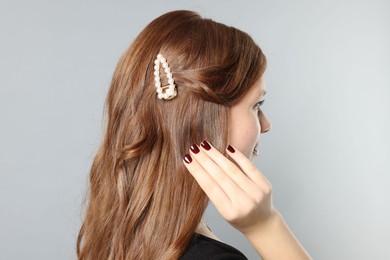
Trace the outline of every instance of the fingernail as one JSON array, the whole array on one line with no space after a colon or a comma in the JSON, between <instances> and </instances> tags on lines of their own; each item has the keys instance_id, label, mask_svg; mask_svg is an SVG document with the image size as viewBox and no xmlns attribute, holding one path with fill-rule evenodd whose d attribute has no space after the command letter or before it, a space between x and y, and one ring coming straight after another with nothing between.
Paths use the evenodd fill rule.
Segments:
<instances>
[{"instance_id":1,"label":"fingernail","mask_svg":"<svg viewBox=\"0 0 390 260\"><path fill-rule=\"evenodd\" d=\"M192 162L192 158L191 157L189 154L185 154L184 159L184 161L188 164Z\"/></svg>"},{"instance_id":2,"label":"fingernail","mask_svg":"<svg viewBox=\"0 0 390 260\"><path fill-rule=\"evenodd\" d=\"M201 146L207 150L210 150L211 148L210 144L205 140L201 143Z\"/></svg>"},{"instance_id":3,"label":"fingernail","mask_svg":"<svg viewBox=\"0 0 390 260\"><path fill-rule=\"evenodd\" d=\"M231 152L232 153L236 152L235 151L235 149L230 145L228 145L227 150Z\"/></svg>"},{"instance_id":4,"label":"fingernail","mask_svg":"<svg viewBox=\"0 0 390 260\"><path fill-rule=\"evenodd\" d=\"M195 154L199 153L200 150L199 149L197 145L196 144L192 144L190 147L191 151L195 153Z\"/></svg>"}]
</instances>

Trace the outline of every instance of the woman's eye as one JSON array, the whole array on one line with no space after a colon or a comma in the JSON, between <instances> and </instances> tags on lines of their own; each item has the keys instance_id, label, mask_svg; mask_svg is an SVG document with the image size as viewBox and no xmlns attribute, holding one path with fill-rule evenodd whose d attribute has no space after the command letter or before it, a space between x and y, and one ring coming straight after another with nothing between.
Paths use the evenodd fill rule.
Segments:
<instances>
[{"instance_id":1,"label":"woman's eye","mask_svg":"<svg viewBox=\"0 0 390 260\"><path fill-rule=\"evenodd\" d=\"M262 100L262 101L257 102L254 107L256 109L260 110L260 108L263 104L265 101L266 100Z\"/></svg>"}]
</instances>

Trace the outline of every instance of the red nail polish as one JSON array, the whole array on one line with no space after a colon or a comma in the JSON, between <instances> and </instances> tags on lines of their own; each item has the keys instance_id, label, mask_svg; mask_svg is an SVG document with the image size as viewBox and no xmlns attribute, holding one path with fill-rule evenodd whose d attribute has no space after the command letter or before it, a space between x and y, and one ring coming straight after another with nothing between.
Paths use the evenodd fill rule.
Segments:
<instances>
[{"instance_id":1,"label":"red nail polish","mask_svg":"<svg viewBox=\"0 0 390 260\"><path fill-rule=\"evenodd\" d=\"M211 148L210 144L205 140L201 143L201 146L207 150L210 150Z\"/></svg>"},{"instance_id":2,"label":"red nail polish","mask_svg":"<svg viewBox=\"0 0 390 260\"><path fill-rule=\"evenodd\" d=\"M236 152L235 151L235 149L230 145L228 145L227 150L231 152L232 153Z\"/></svg>"},{"instance_id":3,"label":"red nail polish","mask_svg":"<svg viewBox=\"0 0 390 260\"><path fill-rule=\"evenodd\" d=\"M197 145L196 144L192 144L194 145L191 145L190 149L192 149L190 150L196 154L199 153L200 150L199 149Z\"/></svg>"},{"instance_id":4,"label":"red nail polish","mask_svg":"<svg viewBox=\"0 0 390 260\"><path fill-rule=\"evenodd\" d=\"M188 164L192 162L192 158L191 157L189 154L185 154L184 159L184 161Z\"/></svg>"}]
</instances>

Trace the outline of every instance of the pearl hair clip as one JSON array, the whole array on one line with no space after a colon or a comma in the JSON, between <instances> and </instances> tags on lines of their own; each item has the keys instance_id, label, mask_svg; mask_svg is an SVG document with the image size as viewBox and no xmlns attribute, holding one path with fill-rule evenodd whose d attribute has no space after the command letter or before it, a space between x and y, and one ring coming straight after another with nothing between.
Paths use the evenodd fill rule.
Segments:
<instances>
[{"instance_id":1,"label":"pearl hair clip","mask_svg":"<svg viewBox=\"0 0 390 260\"><path fill-rule=\"evenodd\" d=\"M162 54L158 54L157 57L154 62L155 66L154 67L154 76L156 91L159 99L163 99L167 100L172 99L177 95L177 93L174 82L173 77L167 62L165 58L164 58ZM160 63L161 63L164 70L169 84L167 85L161 86L160 77Z\"/></svg>"}]
</instances>

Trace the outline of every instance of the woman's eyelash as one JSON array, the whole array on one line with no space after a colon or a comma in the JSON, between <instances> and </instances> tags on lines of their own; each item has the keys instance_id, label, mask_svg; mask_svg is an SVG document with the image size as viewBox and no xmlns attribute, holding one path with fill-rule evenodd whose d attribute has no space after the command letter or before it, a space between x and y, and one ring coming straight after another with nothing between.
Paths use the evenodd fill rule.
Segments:
<instances>
[{"instance_id":1,"label":"woman's eyelash","mask_svg":"<svg viewBox=\"0 0 390 260\"><path fill-rule=\"evenodd\" d=\"M265 101L266 100L262 100L262 101L257 102L254 107L254 108L259 109L260 109L260 105L261 107Z\"/></svg>"}]
</instances>

